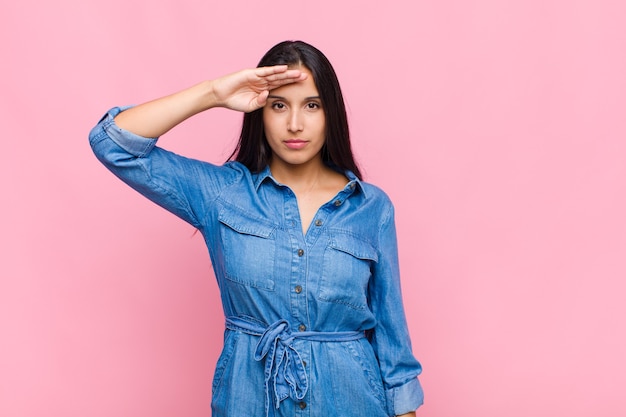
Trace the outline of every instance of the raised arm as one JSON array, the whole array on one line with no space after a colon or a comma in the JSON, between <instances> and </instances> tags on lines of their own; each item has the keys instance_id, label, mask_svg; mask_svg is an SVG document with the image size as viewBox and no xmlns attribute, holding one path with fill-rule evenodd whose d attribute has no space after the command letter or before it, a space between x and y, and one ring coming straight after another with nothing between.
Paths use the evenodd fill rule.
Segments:
<instances>
[{"instance_id":1,"label":"raised arm","mask_svg":"<svg viewBox=\"0 0 626 417\"><path fill-rule=\"evenodd\" d=\"M283 85L304 80L307 75L298 69L289 70L285 64L277 66L247 69L212 80L202 82L196 85L176 93L136 106L118 114L115 118L116 124L121 128L143 137L159 137L191 116L214 107L223 107L238 111L249 112L256 110L264 105L270 90L277 88Z\"/></svg>"}]
</instances>

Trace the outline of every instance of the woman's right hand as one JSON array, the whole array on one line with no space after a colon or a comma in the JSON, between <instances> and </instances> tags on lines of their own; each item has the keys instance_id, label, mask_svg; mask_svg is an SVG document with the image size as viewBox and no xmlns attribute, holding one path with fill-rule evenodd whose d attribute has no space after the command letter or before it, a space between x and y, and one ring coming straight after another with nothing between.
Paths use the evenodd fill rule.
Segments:
<instances>
[{"instance_id":1,"label":"woman's right hand","mask_svg":"<svg viewBox=\"0 0 626 417\"><path fill-rule=\"evenodd\" d=\"M307 78L307 74L298 69L288 69L288 65L278 65L276 66L247 69L213 80L212 87L215 103L219 106L242 112L250 112L255 110L264 106L270 91L281 86L292 83L302 81Z\"/></svg>"}]
</instances>

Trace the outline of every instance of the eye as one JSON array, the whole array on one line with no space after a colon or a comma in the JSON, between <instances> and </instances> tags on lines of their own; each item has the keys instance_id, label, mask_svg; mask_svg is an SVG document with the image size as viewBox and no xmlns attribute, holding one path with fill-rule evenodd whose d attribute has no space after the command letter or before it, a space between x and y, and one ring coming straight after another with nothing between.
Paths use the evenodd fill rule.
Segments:
<instances>
[{"instance_id":1,"label":"eye","mask_svg":"<svg viewBox=\"0 0 626 417\"><path fill-rule=\"evenodd\" d=\"M275 102L271 104L271 108L275 110L284 110L286 107L283 103L279 102Z\"/></svg>"},{"instance_id":2,"label":"eye","mask_svg":"<svg viewBox=\"0 0 626 417\"><path fill-rule=\"evenodd\" d=\"M320 104L316 102L310 102L306 104L306 108L309 110L315 110L321 108Z\"/></svg>"}]
</instances>

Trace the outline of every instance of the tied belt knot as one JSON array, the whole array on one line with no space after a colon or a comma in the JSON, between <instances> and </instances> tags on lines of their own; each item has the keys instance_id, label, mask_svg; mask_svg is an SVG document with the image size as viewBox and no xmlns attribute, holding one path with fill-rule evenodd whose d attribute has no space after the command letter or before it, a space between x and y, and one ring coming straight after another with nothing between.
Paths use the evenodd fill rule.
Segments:
<instances>
[{"instance_id":1,"label":"tied belt knot","mask_svg":"<svg viewBox=\"0 0 626 417\"><path fill-rule=\"evenodd\" d=\"M281 401L289 397L296 401L302 400L306 395L308 388L308 381L304 363L299 352L292 346L295 338L321 342L339 342L356 340L365 337L364 332L360 331L334 332L319 332L309 331L292 333L288 322L284 319L279 320L268 326L254 319L246 317L226 317L226 328L259 337L254 358L258 361L265 359L264 375L265 387L265 404L266 416L269 415L270 394L273 390L275 406L278 410Z\"/></svg>"}]
</instances>

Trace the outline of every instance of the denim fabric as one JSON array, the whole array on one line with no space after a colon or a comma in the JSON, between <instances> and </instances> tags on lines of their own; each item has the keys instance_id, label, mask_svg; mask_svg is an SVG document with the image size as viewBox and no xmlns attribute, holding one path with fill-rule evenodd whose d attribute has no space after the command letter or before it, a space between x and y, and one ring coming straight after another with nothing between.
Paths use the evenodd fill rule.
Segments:
<instances>
[{"instance_id":1,"label":"denim fabric","mask_svg":"<svg viewBox=\"0 0 626 417\"><path fill-rule=\"evenodd\" d=\"M401 296L393 206L387 196L373 185L360 181L350 172L344 172L349 182L334 198L320 208L307 232L303 234L295 194L273 178L268 167L260 173L252 173L240 163L230 162L220 166L179 156L156 146L156 139L140 137L118 127L112 118L125 108L114 108L107 113L90 133L90 143L97 157L118 177L148 198L190 223L203 234L217 279L224 311L228 320L224 336L224 347L217 363L213 382L212 407L214 417L272 416L345 417L375 417L392 416L415 410L423 403L423 393L417 377L422 367L413 356Z\"/></svg>"},{"instance_id":2,"label":"denim fabric","mask_svg":"<svg viewBox=\"0 0 626 417\"><path fill-rule=\"evenodd\" d=\"M255 360L259 361L265 359L265 380L266 400L265 404L266 416L269 412L270 396L273 396L277 409L280 405L280 402L290 397L296 400L303 400L308 388L308 379L306 375L306 366L299 353L294 347L293 343L294 339L303 339L320 342L337 342L358 340L365 337L364 332L327 332L305 331L291 332L289 322L283 319L276 322L268 327L246 317L226 317L226 328L232 330L254 335L259 337L255 354Z\"/></svg>"}]
</instances>

